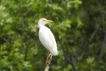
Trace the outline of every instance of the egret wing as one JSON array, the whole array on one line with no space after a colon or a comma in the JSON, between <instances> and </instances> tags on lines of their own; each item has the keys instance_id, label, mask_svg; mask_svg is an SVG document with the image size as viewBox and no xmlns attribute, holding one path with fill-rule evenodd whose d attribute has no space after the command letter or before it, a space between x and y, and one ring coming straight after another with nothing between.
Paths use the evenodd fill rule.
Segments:
<instances>
[{"instance_id":1,"label":"egret wing","mask_svg":"<svg viewBox=\"0 0 106 71\"><path fill-rule=\"evenodd\" d=\"M39 32L39 38L44 47L47 49L54 55L58 54L56 42L54 37L52 33L49 28L45 27L44 27L40 29Z\"/></svg>"}]
</instances>

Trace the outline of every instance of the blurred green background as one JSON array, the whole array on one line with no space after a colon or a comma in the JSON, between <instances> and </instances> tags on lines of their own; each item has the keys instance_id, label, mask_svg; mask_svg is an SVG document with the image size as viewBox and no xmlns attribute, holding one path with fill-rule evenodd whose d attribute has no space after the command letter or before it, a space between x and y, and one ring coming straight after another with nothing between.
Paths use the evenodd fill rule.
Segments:
<instances>
[{"instance_id":1,"label":"blurred green background","mask_svg":"<svg viewBox=\"0 0 106 71\"><path fill-rule=\"evenodd\" d=\"M47 51L42 45L39 40L38 36L38 32L37 23L39 19L43 17L55 21L52 23L47 25L47 27L49 27L53 33L56 39L58 47L59 52L59 56L54 56L50 66L50 71L106 71L106 1L104 0L0 0L0 71L43 71L45 67L45 63L46 57L48 53Z\"/></svg>"}]
</instances>

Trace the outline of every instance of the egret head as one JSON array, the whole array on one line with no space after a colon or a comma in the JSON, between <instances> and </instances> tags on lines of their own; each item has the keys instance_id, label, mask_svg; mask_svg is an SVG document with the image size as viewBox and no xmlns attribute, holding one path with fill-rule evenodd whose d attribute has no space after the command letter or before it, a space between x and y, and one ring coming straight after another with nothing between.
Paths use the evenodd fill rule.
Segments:
<instances>
[{"instance_id":1,"label":"egret head","mask_svg":"<svg viewBox=\"0 0 106 71\"><path fill-rule=\"evenodd\" d=\"M46 18L42 18L38 21L38 25L39 29L43 24L43 26L48 23L50 22L54 22L51 20L47 20Z\"/></svg>"}]
</instances>

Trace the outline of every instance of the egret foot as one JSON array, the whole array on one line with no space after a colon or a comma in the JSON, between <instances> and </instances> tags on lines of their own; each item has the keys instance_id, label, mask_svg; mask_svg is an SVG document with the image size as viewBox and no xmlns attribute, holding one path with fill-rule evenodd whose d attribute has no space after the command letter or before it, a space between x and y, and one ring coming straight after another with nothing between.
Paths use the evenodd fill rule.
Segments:
<instances>
[{"instance_id":1,"label":"egret foot","mask_svg":"<svg viewBox=\"0 0 106 71\"><path fill-rule=\"evenodd\" d=\"M50 53L47 57L46 62L46 64L50 64L52 59L52 55Z\"/></svg>"},{"instance_id":2,"label":"egret foot","mask_svg":"<svg viewBox=\"0 0 106 71\"><path fill-rule=\"evenodd\" d=\"M52 55L50 54L48 58L48 62L46 63L50 64L52 59Z\"/></svg>"}]
</instances>

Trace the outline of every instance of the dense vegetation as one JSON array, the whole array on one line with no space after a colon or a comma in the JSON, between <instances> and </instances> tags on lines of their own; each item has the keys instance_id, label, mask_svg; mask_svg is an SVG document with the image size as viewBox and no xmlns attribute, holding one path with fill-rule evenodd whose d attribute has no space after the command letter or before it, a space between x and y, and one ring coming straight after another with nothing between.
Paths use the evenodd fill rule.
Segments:
<instances>
[{"instance_id":1,"label":"dense vegetation","mask_svg":"<svg viewBox=\"0 0 106 71\"><path fill-rule=\"evenodd\" d=\"M106 71L106 20L106 1L102 0L0 0L0 71L43 71L45 66L45 62L47 54L47 50L42 46L38 38L38 32L37 23L40 18L44 17L48 19L50 19L54 21L53 23L47 25L52 31L55 36L57 42L59 53L59 55L53 58L52 62L50 66L50 71Z\"/></svg>"}]
</instances>

